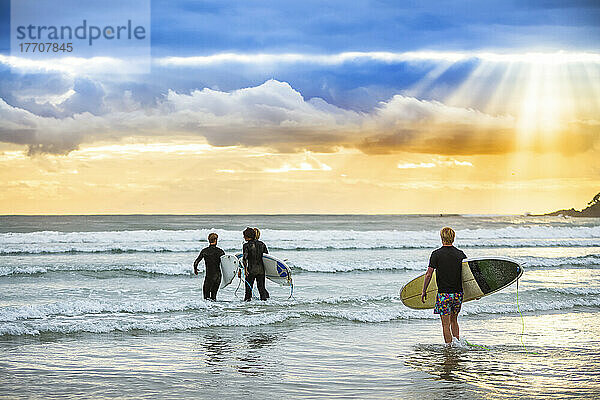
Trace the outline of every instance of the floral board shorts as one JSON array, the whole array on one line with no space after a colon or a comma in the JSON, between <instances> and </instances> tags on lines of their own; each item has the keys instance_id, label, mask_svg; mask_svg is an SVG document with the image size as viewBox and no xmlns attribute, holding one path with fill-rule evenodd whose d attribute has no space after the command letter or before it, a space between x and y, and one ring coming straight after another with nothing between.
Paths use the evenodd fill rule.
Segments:
<instances>
[{"instance_id":1,"label":"floral board shorts","mask_svg":"<svg viewBox=\"0 0 600 400\"><path fill-rule=\"evenodd\" d=\"M438 293L434 310L434 314L446 315L455 314L459 314L463 300L463 293Z\"/></svg>"}]
</instances>

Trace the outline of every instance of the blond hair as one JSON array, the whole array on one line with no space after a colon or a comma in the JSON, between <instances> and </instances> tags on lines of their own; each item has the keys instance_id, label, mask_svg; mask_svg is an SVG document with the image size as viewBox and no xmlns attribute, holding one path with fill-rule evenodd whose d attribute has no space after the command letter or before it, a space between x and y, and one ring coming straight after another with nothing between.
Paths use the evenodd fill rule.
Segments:
<instances>
[{"instance_id":1,"label":"blond hair","mask_svg":"<svg viewBox=\"0 0 600 400\"><path fill-rule=\"evenodd\" d=\"M450 245L454 242L455 236L455 232L452 228L448 227L444 227L440 232L441 239L443 244Z\"/></svg>"},{"instance_id":2,"label":"blond hair","mask_svg":"<svg viewBox=\"0 0 600 400\"><path fill-rule=\"evenodd\" d=\"M218 238L218 234L216 233L211 233L208 235L208 239L209 243L216 243Z\"/></svg>"},{"instance_id":3,"label":"blond hair","mask_svg":"<svg viewBox=\"0 0 600 400\"><path fill-rule=\"evenodd\" d=\"M257 241L260 237L260 232L258 228L253 228L253 229L255 233L255 238Z\"/></svg>"}]
</instances>

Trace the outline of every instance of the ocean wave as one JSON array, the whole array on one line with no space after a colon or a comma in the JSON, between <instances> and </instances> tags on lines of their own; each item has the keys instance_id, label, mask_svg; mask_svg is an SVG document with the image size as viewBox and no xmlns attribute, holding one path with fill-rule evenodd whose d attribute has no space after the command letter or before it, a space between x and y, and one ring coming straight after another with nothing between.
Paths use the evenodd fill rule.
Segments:
<instances>
[{"instance_id":1,"label":"ocean wave","mask_svg":"<svg viewBox=\"0 0 600 400\"><path fill-rule=\"evenodd\" d=\"M583 286L579 287L567 286L565 287L550 287L530 289L523 290L519 290L521 294L527 293L531 293L535 296L546 294L553 296L557 294L561 295L576 296L600 296L600 287L595 287Z\"/></svg>"},{"instance_id":2,"label":"ocean wave","mask_svg":"<svg viewBox=\"0 0 600 400\"><path fill-rule=\"evenodd\" d=\"M114 243L107 244L97 243L93 245L53 245L38 249L35 245L30 244L22 245L28 249L7 246L0 252L0 256L39 255L66 254L83 254L162 253L198 253L206 244L195 245L191 244L187 245L182 243L174 244L120 244L121 247L115 247ZM482 240L470 243L463 241L454 245L464 249L509 248L515 249L539 247L549 248L570 247L590 247L598 245L598 238L582 238L580 239L540 239L520 240L516 239ZM368 244L346 245L342 244L332 245L326 245L315 243L309 246L301 247L292 245L286 246L279 243L270 242L268 247L270 251L295 251L299 252L320 250L331 251L374 250L403 250L434 249L439 247L439 243L431 242L407 245L397 244L390 244L386 246L376 246ZM218 246L227 252L240 252L242 247L233 245L224 245L220 242Z\"/></svg>"},{"instance_id":3,"label":"ocean wave","mask_svg":"<svg viewBox=\"0 0 600 400\"><path fill-rule=\"evenodd\" d=\"M581 307L600 307L600 297L595 297L584 296L576 298L569 298L557 300L549 300L547 299L543 302L535 302L529 303L521 301L519 307L522 313L526 313L556 311L566 310ZM464 304L461 314L466 315L495 314L514 314L519 313L515 304L480 304L475 300Z\"/></svg>"},{"instance_id":4,"label":"ocean wave","mask_svg":"<svg viewBox=\"0 0 600 400\"><path fill-rule=\"evenodd\" d=\"M214 231L218 233L220 238L219 245L226 251L238 251L242 246L241 233L236 231L199 229L197 230L148 230L126 231L84 232L68 232L46 231L23 233L0 233L0 254L5 255L58 253L131 252L196 252L206 245L206 238L209 232ZM439 246L439 234L438 230L410 231L382 230L378 231L316 230L274 230L264 229L261 236L271 249L300 251L304 250L405 249L435 248ZM524 247L554 247L563 246L576 247L597 245L600 235L600 226L590 227L567 227L532 226L528 227L506 227L495 229L465 229L457 232L457 246L466 248L501 247L515 248Z\"/></svg>"},{"instance_id":5,"label":"ocean wave","mask_svg":"<svg viewBox=\"0 0 600 400\"><path fill-rule=\"evenodd\" d=\"M135 331L158 332L186 330L213 327L242 327L290 323L295 319L299 323L337 320L361 323L384 323L398 320L425 319L438 319L430 310L412 310L404 307L396 297L383 296L373 297L364 296L356 298L274 301L258 304L254 303L234 302L207 303L200 300L181 303L175 300L158 302L134 302L130 304L87 301L6 308L0 312L0 336L17 335L38 335L48 333L68 334L81 333L102 333ZM540 302L521 302L520 307L523 313L562 311L582 307L600 308L600 297L578 292L579 297L570 297ZM517 315L516 303L491 303L472 301L464 305L462 315L471 316Z\"/></svg>"},{"instance_id":6,"label":"ocean wave","mask_svg":"<svg viewBox=\"0 0 600 400\"><path fill-rule=\"evenodd\" d=\"M58 264L50 265L30 265L0 266L0 276L23 275L34 275L50 273L73 272L80 272L102 274L108 272L115 272L115 277L127 273L136 273L142 275L158 275L177 276L175 275L187 276L191 275L193 270L191 263L186 264L155 264L123 265L62 265ZM203 273L205 268L201 264L198 272Z\"/></svg>"},{"instance_id":7,"label":"ocean wave","mask_svg":"<svg viewBox=\"0 0 600 400\"><path fill-rule=\"evenodd\" d=\"M124 303L95 300L77 300L76 301L49 303L51 304L43 304L29 305L17 307L7 307L0 310L0 322L13 322L18 320L39 319L45 319L58 316L64 316L69 317L95 314L110 313L153 314L160 313L205 310L210 306L205 302L201 300L181 302L173 301L155 301L149 302L133 301Z\"/></svg>"},{"instance_id":8,"label":"ocean wave","mask_svg":"<svg viewBox=\"0 0 600 400\"><path fill-rule=\"evenodd\" d=\"M533 269L542 268L571 266L596 267L600 266L600 254L590 254L574 257L533 257L531 256L519 257L514 258L528 269Z\"/></svg>"},{"instance_id":9,"label":"ocean wave","mask_svg":"<svg viewBox=\"0 0 600 400\"><path fill-rule=\"evenodd\" d=\"M23 275L34 275L50 273L73 272L80 272L102 274L113 272L115 277L124 274L136 273L142 276L147 275L188 276L192 274L192 259L188 262L160 261L150 261L146 262L121 260L116 265L114 260L86 262L69 263L29 260L13 262L8 265L0 265L0 276ZM429 263L426 257L415 260L412 255L408 255L404 258L396 258L385 255L380 258L352 259L338 257L333 261L324 257L316 257L312 255L309 259L304 259L300 256L289 262L294 273L344 273L378 271L424 271ZM590 254L574 257L550 257L512 256L516 261L523 265L526 271L566 267L573 268L586 268L593 269L600 268L600 254ZM204 274L204 262L199 265L199 273Z\"/></svg>"},{"instance_id":10,"label":"ocean wave","mask_svg":"<svg viewBox=\"0 0 600 400\"><path fill-rule=\"evenodd\" d=\"M274 314L223 316L200 318L181 318L177 319L124 321L120 320L90 320L72 321L66 324L59 321L45 321L32 325L12 323L0 325L0 336L40 335L46 333L74 334L79 333L102 333L138 331L151 332L159 332L176 331L214 327L238 326L243 327L267 325L278 323L299 316L294 313L283 312Z\"/></svg>"},{"instance_id":11,"label":"ocean wave","mask_svg":"<svg viewBox=\"0 0 600 400\"><path fill-rule=\"evenodd\" d=\"M13 322L21 320L44 319L59 317L91 316L95 314L157 314L170 313L193 312L205 310L212 312L237 312L246 310L246 304L240 301L210 302L200 299L189 299L184 299L141 301L137 300L121 301L111 301L86 299L70 301L61 301L53 303L6 307L0 309L0 322ZM362 306L360 305L396 302L400 302L396 298L384 295L378 296L371 296L364 295L355 297L329 298L297 299L292 301L272 299L266 304L267 309L296 307L300 306L345 305Z\"/></svg>"}]
</instances>

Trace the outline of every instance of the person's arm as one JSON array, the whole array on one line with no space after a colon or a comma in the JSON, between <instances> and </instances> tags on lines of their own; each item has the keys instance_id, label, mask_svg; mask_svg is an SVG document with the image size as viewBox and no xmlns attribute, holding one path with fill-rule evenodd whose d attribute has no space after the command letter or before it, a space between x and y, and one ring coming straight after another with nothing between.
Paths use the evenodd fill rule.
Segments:
<instances>
[{"instance_id":1,"label":"person's arm","mask_svg":"<svg viewBox=\"0 0 600 400\"><path fill-rule=\"evenodd\" d=\"M421 296L421 301L424 303L426 299L426 292L431 280L433 273L434 269L436 268L438 264L437 259L437 254L434 250L431 254L427 271L425 275L424 283Z\"/></svg>"},{"instance_id":2,"label":"person's arm","mask_svg":"<svg viewBox=\"0 0 600 400\"><path fill-rule=\"evenodd\" d=\"M197 267L200 261L203 259L204 255L204 250L202 250L194 262L194 274L197 275L198 275L198 271Z\"/></svg>"},{"instance_id":3,"label":"person's arm","mask_svg":"<svg viewBox=\"0 0 600 400\"><path fill-rule=\"evenodd\" d=\"M430 266L430 268L429 266L425 275L424 283L422 291L421 298L422 303L425 303L426 297L426 292L432 278L433 273L435 269Z\"/></svg>"},{"instance_id":4,"label":"person's arm","mask_svg":"<svg viewBox=\"0 0 600 400\"><path fill-rule=\"evenodd\" d=\"M263 243L264 247L264 254L268 254L269 252L268 253L268 249L266 245L266 244Z\"/></svg>"}]
</instances>

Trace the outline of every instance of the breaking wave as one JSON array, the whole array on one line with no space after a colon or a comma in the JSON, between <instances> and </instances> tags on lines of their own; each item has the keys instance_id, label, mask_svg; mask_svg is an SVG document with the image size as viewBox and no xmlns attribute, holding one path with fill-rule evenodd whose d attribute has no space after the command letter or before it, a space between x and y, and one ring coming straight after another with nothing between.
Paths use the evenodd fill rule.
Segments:
<instances>
[{"instance_id":1,"label":"breaking wave","mask_svg":"<svg viewBox=\"0 0 600 400\"><path fill-rule=\"evenodd\" d=\"M234 231L201 229L199 230L153 230L86 232L66 232L46 231L23 233L0 233L0 254L5 255L52 253L135 252L188 252L197 251L206 244L206 238L209 232L215 231L219 234L220 240L219 245L226 251L235 251L242 247L241 232ZM439 246L439 234L437 230L419 231L399 231L393 230L371 231L321 230L314 231L304 230L271 230L265 229L261 236L271 249L289 250L344 249L406 249L433 248ZM564 246L577 247L597 244L600 237L600 226L592 227L567 227L533 226L531 227L506 227L495 229L468 229L457 232L457 245L461 247L549 247Z\"/></svg>"}]
</instances>

